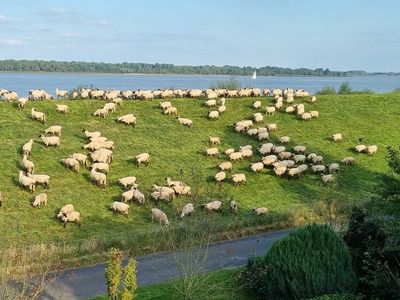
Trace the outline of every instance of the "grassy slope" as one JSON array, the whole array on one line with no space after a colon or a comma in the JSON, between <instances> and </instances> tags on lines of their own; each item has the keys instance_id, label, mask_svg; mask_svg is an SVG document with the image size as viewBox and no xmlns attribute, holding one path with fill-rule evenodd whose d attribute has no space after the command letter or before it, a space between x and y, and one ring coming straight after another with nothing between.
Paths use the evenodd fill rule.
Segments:
<instances>
[{"instance_id":1,"label":"grassy slope","mask_svg":"<svg viewBox=\"0 0 400 300\"><path fill-rule=\"evenodd\" d=\"M0 209L0 235L8 240L29 241L77 239L85 239L94 235L115 238L122 232L126 234L137 230L154 229L155 225L150 222L149 209L155 205L150 200L145 206L131 205L129 219L108 210L110 203L120 197L122 190L115 182L118 178L130 175L136 175L142 191L149 193L152 183L162 184L167 176L186 181L189 185L198 186L198 194L204 197L212 197L223 192L237 200L240 206L237 222L249 219L250 208L257 206L266 206L276 213L284 213L296 207L308 207L329 192L342 201L352 202L369 195L377 183L374 176L387 170L384 147L400 143L400 133L397 129L400 119L400 96L391 94L377 95L320 96L316 105L306 104L306 108L320 110L320 118L307 122L297 120L294 116L282 113L266 117L267 122L278 123L278 131L272 135L272 141L276 142L276 136L289 135L292 140L291 145L304 144L309 150L322 154L327 162L335 162L346 156L353 155L357 158L356 166L343 168L333 189L321 186L318 176L310 174L298 180L280 179L271 174L271 170L265 170L260 174L250 174L248 164L259 160L259 155L235 164L233 173L242 172L247 175L248 183L237 188L226 182L219 191L212 179L217 170L216 165L226 159L222 154L217 158L206 158L204 153L209 135L221 136L223 143L220 150L247 144L259 145L254 139L234 132L231 125L235 121L249 117L255 111L251 106L253 99L227 99L227 111L219 120L210 121L206 118L207 110L200 100L175 99L171 100L179 109L180 115L194 119L194 128L183 127L172 117L164 116L157 107L159 101L127 101L112 115L105 120L91 116L92 112L103 105L103 101L59 101L69 105L71 113L65 116L55 112L55 102L31 102L25 110L19 113L10 103L0 103L0 190L4 193L6 200L4 207ZM106 190L99 188L89 183L89 171L83 170L78 174L68 170L58 161L74 152L85 152L80 148L85 141L81 132L83 128L100 131L115 142L116 147ZM31 208L32 195L18 188L18 175L21 145L32 137L36 138L31 159L36 164L36 174L51 174L51 188L46 191L49 197L48 205L39 209ZM54 217L58 209L68 203L73 203L83 216L83 224L81 228L71 225L64 229ZM43 147L38 138L39 132L51 125L63 125L61 148L56 149ZM349 148L357 143L357 137L364 137L364 143L379 145L379 153L374 156L352 154ZM135 113L139 123L135 128L115 123L115 117L127 113ZM132 157L140 152L150 152L152 159L149 166L138 167L133 164ZM170 217L172 225L178 222L173 216L174 208L181 206L189 200L183 197L172 204L160 204ZM44 125L29 119L31 106L46 113L49 121ZM334 132L343 132L344 142L334 143L326 138ZM212 218L232 223L232 218L226 209L222 214ZM273 100L262 99L263 107ZM197 219L205 213L199 211ZM37 192L44 190L38 187Z\"/></svg>"}]
</instances>

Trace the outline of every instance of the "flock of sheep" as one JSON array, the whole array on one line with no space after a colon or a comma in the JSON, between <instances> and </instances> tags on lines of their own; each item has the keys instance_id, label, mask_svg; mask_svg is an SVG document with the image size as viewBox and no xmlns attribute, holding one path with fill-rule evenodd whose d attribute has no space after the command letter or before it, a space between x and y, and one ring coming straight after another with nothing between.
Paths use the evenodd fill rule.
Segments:
<instances>
[{"instance_id":1,"label":"flock of sheep","mask_svg":"<svg viewBox=\"0 0 400 300\"><path fill-rule=\"evenodd\" d=\"M314 104L318 100L303 90L282 89L264 90L254 89L228 90L220 89L196 90L120 91L114 90L108 91L85 89L71 93L56 89L57 98L103 99L108 101L104 106L96 110L92 115L104 118L117 111L117 107L126 99L144 99L182 97L205 97L204 106L210 109L207 116L211 120L218 119L226 110L226 97L255 97L264 96L273 97L276 104L263 108L260 100L253 101L253 108L257 110L250 119L237 121L232 126L237 133L249 135L264 143L257 150L261 156L261 161L250 163L249 168L252 173L259 173L266 168L271 168L276 176L293 178L303 176L309 171L320 174L322 182L326 184L333 182L340 167L338 162L325 164L322 156L308 150L304 145L296 145L290 149L286 146L291 140L289 136L280 136L276 144L269 142L270 134L278 128L276 123L266 124L264 128L255 126L264 121L264 116L273 114L278 111L297 115L302 121L320 117L318 111L306 111L303 103L293 104L295 98L303 98ZM81 147L90 152L86 154L75 152L60 161L64 166L78 173L81 167L90 167L90 178L93 183L104 188L107 184L107 177L113 158L114 142L101 134L101 132L82 130L89 142ZM50 176L45 174L35 174L36 166L29 158L34 140L30 139L22 148L21 170L18 177L20 186L34 193L36 185L50 186ZM117 181L125 189L121 195L121 200L112 202L109 209L128 216L129 203L133 201L143 205L146 201L145 194L139 190L136 176L127 176ZM161 186L153 184L150 196L153 200L170 202L180 196L191 195L191 187L182 181L176 181L166 177L166 184ZM217 184L227 181L227 172L231 172L235 161L253 157L255 151L251 145L243 145L236 149L230 148L223 151L226 160L219 163L217 167L220 171L214 177ZM16 101L18 108L22 111L29 100L53 99L51 95L42 90L31 90L28 98L19 98L16 93L8 90L0 89L0 97L7 101ZM45 147L60 147L62 127L58 125L52 125L38 135ZM69 221L80 224L81 216L71 203L61 208L57 216L65 226ZM159 105L165 115L174 115L181 125L193 127L193 120L179 116L178 109L169 101L162 101ZM210 136L208 142L212 147L206 149L205 154L209 156L220 156L221 139L216 136ZM158 208L151 208L151 218L165 225L169 224L168 216ZM132 113L115 118L117 122L135 126L137 121L136 116ZM376 154L377 145L356 145L355 151L361 153ZM46 193L40 193L34 197L32 204L35 208L47 204L48 198ZM223 203L219 199L202 205L207 211L221 211ZM31 107L31 119L46 124L46 114ZM150 163L150 153L140 153L134 157L137 165ZM236 173L229 177L235 186L246 182L246 174ZM191 215L195 210L193 203L187 203L180 211L181 218ZM55 110L61 114L69 114L69 107L64 104L56 104ZM264 215L269 211L265 206L252 209L256 215ZM342 158L341 164L350 165L356 161L353 156ZM229 206L231 212L236 214L239 205L233 199ZM333 142L340 142L343 138L342 133L334 133L331 138ZM0 191L0 207L5 199Z\"/></svg>"}]
</instances>

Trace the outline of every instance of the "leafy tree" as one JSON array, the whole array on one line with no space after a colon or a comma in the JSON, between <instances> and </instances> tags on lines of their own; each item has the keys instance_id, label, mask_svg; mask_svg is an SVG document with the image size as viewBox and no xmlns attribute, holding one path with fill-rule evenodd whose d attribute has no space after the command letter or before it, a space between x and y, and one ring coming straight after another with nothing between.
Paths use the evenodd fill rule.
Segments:
<instances>
[{"instance_id":1,"label":"leafy tree","mask_svg":"<svg viewBox=\"0 0 400 300\"><path fill-rule=\"evenodd\" d=\"M105 271L105 275L106 279L108 295L109 295L110 299L115 300L117 299L121 278L122 273L121 266L122 255L120 251L115 249L111 249L109 255L110 255L110 259L108 263Z\"/></svg>"}]
</instances>

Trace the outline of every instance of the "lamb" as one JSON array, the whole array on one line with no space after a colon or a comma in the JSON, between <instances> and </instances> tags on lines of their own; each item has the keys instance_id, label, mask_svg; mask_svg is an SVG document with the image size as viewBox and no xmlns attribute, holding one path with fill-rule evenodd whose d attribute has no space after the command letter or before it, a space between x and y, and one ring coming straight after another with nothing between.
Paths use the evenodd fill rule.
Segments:
<instances>
[{"instance_id":1,"label":"lamb","mask_svg":"<svg viewBox=\"0 0 400 300\"><path fill-rule=\"evenodd\" d=\"M194 206L192 203L189 203L185 205L182 209L180 217L181 219L185 217L186 216L190 216L195 211Z\"/></svg>"},{"instance_id":2,"label":"lamb","mask_svg":"<svg viewBox=\"0 0 400 300\"><path fill-rule=\"evenodd\" d=\"M244 183L246 182L246 178L245 174L240 173L238 174L234 174L231 176L232 182L233 180L234 185L238 185L239 184Z\"/></svg>"},{"instance_id":3,"label":"lamb","mask_svg":"<svg viewBox=\"0 0 400 300\"><path fill-rule=\"evenodd\" d=\"M152 221L156 220L157 221L161 224L163 224L167 226L169 225L169 223L167 215L162 211L156 208L152 208L151 211L151 213Z\"/></svg>"},{"instance_id":4,"label":"lamb","mask_svg":"<svg viewBox=\"0 0 400 300\"><path fill-rule=\"evenodd\" d=\"M325 172L326 168L324 165L313 165L312 164L311 169L314 173L320 173Z\"/></svg>"},{"instance_id":5,"label":"lamb","mask_svg":"<svg viewBox=\"0 0 400 300\"><path fill-rule=\"evenodd\" d=\"M166 108L163 112L164 114L171 115L177 115L178 113L177 107L169 106L171 107Z\"/></svg>"},{"instance_id":6,"label":"lamb","mask_svg":"<svg viewBox=\"0 0 400 300\"><path fill-rule=\"evenodd\" d=\"M226 173L224 171L220 171L222 172L217 173L214 177L217 183L218 183L226 179Z\"/></svg>"},{"instance_id":7,"label":"lamb","mask_svg":"<svg viewBox=\"0 0 400 300\"><path fill-rule=\"evenodd\" d=\"M219 112L217 111L210 111L208 115L209 118L212 119L218 119L219 117Z\"/></svg>"},{"instance_id":8,"label":"lamb","mask_svg":"<svg viewBox=\"0 0 400 300\"><path fill-rule=\"evenodd\" d=\"M142 153L135 156L135 159L138 165L142 164L140 163L146 163L147 165L150 161L150 154L148 153Z\"/></svg>"},{"instance_id":9,"label":"lamb","mask_svg":"<svg viewBox=\"0 0 400 300\"><path fill-rule=\"evenodd\" d=\"M327 184L333 182L335 178L334 177L332 174L327 174L329 175L323 175L322 174L321 179L323 183L323 184Z\"/></svg>"},{"instance_id":10,"label":"lamb","mask_svg":"<svg viewBox=\"0 0 400 300\"><path fill-rule=\"evenodd\" d=\"M235 215L237 214L238 206L236 202L237 201L232 200L231 202L230 200L230 209L231 213L235 214Z\"/></svg>"},{"instance_id":11,"label":"lamb","mask_svg":"<svg viewBox=\"0 0 400 300\"><path fill-rule=\"evenodd\" d=\"M25 155L30 155L32 150L33 140L34 139L30 139L29 141L22 146L22 153Z\"/></svg>"},{"instance_id":12,"label":"lamb","mask_svg":"<svg viewBox=\"0 0 400 300\"><path fill-rule=\"evenodd\" d=\"M336 142L342 141L342 135L341 133L337 133L332 135L332 139L335 143Z\"/></svg>"},{"instance_id":13,"label":"lamb","mask_svg":"<svg viewBox=\"0 0 400 300\"><path fill-rule=\"evenodd\" d=\"M210 107L215 106L217 105L217 101L213 99L212 100L208 100L205 102L205 106Z\"/></svg>"},{"instance_id":14,"label":"lamb","mask_svg":"<svg viewBox=\"0 0 400 300\"><path fill-rule=\"evenodd\" d=\"M33 204L32 202L33 207L37 207L43 204L46 206L47 205L47 201L48 199L47 194L43 193L41 193L36 196L35 196Z\"/></svg>"},{"instance_id":15,"label":"lamb","mask_svg":"<svg viewBox=\"0 0 400 300\"><path fill-rule=\"evenodd\" d=\"M206 209L208 212L215 211L220 211L222 208L222 202L218 200L216 200L202 205L202 207Z\"/></svg>"},{"instance_id":16,"label":"lamb","mask_svg":"<svg viewBox=\"0 0 400 300\"><path fill-rule=\"evenodd\" d=\"M127 186L134 186L136 184L137 178L134 176L128 176L130 177L126 177L119 179L118 178L118 183L124 187L125 188L127 188Z\"/></svg>"},{"instance_id":17,"label":"lamb","mask_svg":"<svg viewBox=\"0 0 400 300\"><path fill-rule=\"evenodd\" d=\"M273 131L277 130L277 124L273 123L265 125L267 126L268 131Z\"/></svg>"},{"instance_id":18,"label":"lamb","mask_svg":"<svg viewBox=\"0 0 400 300\"><path fill-rule=\"evenodd\" d=\"M279 142L282 144L286 144L290 142L290 137L288 136L283 136L279 138Z\"/></svg>"},{"instance_id":19,"label":"lamb","mask_svg":"<svg viewBox=\"0 0 400 300\"><path fill-rule=\"evenodd\" d=\"M366 149L367 153L370 155L376 154L378 149L376 145L370 145L372 146L368 146Z\"/></svg>"},{"instance_id":20,"label":"lamb","mask_svg":"<svg viewBox=\"0 0 400 300\"><path fill-rule=\"evenodd\" d=\"M27 176L35 180L35 183L38 184L44 185L45 187L49 187L50 176L42 174L33 174L27 173Z\"/></svg>"},{"instance_id":21,"label":"lamb","mask_svg":"<svg viewBox=\"0 0 400 300\"><path fill-rule=\"evenodd\" d=\"M220 139L219 137L211 137L210 135L209 139L209 143L212 144L220 145L221 144Z\"/></svg>"},{"instance_id":22,"label":"lamb","mask_svg":"<svg viewBox=\"0 0 400 300\"><path fill-rule=\"evenodd\" d=\"M292 150L293 152L298 153L305 153L307 149L306 146L298 145L292 148Z\"/></svg>"},{"instance_id":23,"label":"lamb","mask_svg":"<svg viewBox=\"0 0 400 300\"><path fill-rule=\"evenodd\" d=\"M258 163L254 163L250 165L251 170L254 172L259 172L263 170L264 166L263 162L256 162Z\"/></svg>"},{"instance_id":24,"label":"lamb","mask_svg":"<svg viewBox=\"0 0 400 300\"><path fill-rule=\"evenodd\" d=\"M62 207L57 215L57 218L61 218L62 216L74 211L74 206L72 204L68 204Z\"/></svg>"},{"instance_id":25,"label":"lamb","mask_svg":"<svg viewBox=\"0 0 400 300\"><path fill-rule=\"evenodd\" d=\"M34 173L34 169L35 167L33 162L27 159L27 155L24 154L21 163L21 167L27 172L32 174Z\"/></svg>"},{"instance_id":26,"label":"lamb","mask_svg":"<svg viewBox=\"0 0 400 300\"><path fill-rule=\"evenodd\" d=\"M127 114L122 116L121 116L117 118L117 122L123 123L127 125L132 125L130 124L136 125L136 117L132 114Z\"/></svg>"},{"instance_id":27,"label":"lamb","mask_svg":"<svg viewBox=\"0 0 400 300\"><path fill-rule=\"evenodd\" d=\"M218 168L222 171L226 171L224 170L231 171L232 169L232 162L228 161L224 162L223 162L218 165Z\"/></svg>"},{"instance_id":28,"label":"lamb","mask_svg":"<svg viewBox=\"0 0 400 300\"><path fill-rule=\"evenodd\" d=\"M311 111L309 112L313 118L318 118L319 116L319 112L317 111Z\"/></svg>"},{"instance_id":29,"label":"lamb","mask_svg":"<svg viewBox=\"0 0 400 300\"><path fill-rule=\"evenodd\" d=\"M69 156L69 157L74 159L78 161L81 165L86 166L88 165L88 159L86 155L79 153L73 153L73 154Z\"/></svg>"},{"instance_id":30,"label":"lamb","mask_svg":"<svg viewBox=\"0 0 400 300\"><path fill-rule=\"evenodd\" d=\"M78 160L74 159L75 158L67 157L69 158L61 159L61 163L62 163L69 168L70 168L76 172L79 172L80 168L80 164Z\"/></svg>"},{"instance_id":31,"label":"lamb","mask_svg":"<svg viewBox=\"0 0 400 300\"><path fill-rule=\"evenodd\" d=\"M96 170L97 171L107 174L109 171L109 164L105 163L93 163L91 167L91 168Z\"/></svg>"},{"instance_id":32,"label":"lamb","mask_svg":"<svg viewBox=\"0 0 400 300\"><path fill-rule=\"evenodd\" d=\"M54 134L58 136L61 136L61 132L62 128L61 126L55 125L56 126L51 126L43 131L45 132L43 133L48 134Z\"/></svg>"},{"instance_id":33,"label":"lamb","mask_svg":"<svg viewBox=\"0 0 400 300\"><path fill-rule=\"evenodd\" d=\"M108 114L108 110L103 108L99 109L97 109L93 114L93 116L98 116L104 118L106 118Z\"/></svg>"},{"instance_id":34,"label":"lamb","mask_svg":"<svg viewBox=\"0 0 400 300\"><path fill-rule=\"evenodd\" d=\"M361 152L365 152L367 150L367 146L363 145L359 145L355 146L355 148L356 152L361 153Z\"/></svg>"},{"instance_id":35,"label":"lamb","mask_svg":"<svg viewBox=\"0 0 400 300\"><path fill-rule=\"evenodd\" d=\"M260 207L258 208L254 208L253 211L257 217L258 216L264 215L268 213L268 208L264 207Z\"/></svg>"},{"instance_id":36,"label":"lamb","mask_svg":"<svg viewBox=\"0 0 400 300\"><path fill-rule=\"evenodd\" d=\"M161 109L165 110L173 105L170 103L172 102L166 101L162 102L160 102L159 107L160 105Z\"/></svg>"},{"instance_id":37,"label":"lamb","mask_svg":"<svg viewBox=\"0 0 400 300\"><path fill-rule=\"evenodd\" d=\"M56 136L46 136L42 134L39 136L43 142L46 146L46 147L51 146L57 147L60 146L60 137Z\"/></svg>"},{"instance_id":38,"label":"lamb","mask_svg":"<svg viewBox=\"0 0 400 300\"><path fill-rule=\"evenodd\" d=\"M230 149L226 149L224 152L224 154L228 156L236 151L235 150L234 148L228 148Z\"/></svg>"},{"instance_id":39,"label":"lamb","mask_svg":"<svg viewBox=\"0 0 400 300\"><path fill-rule=\"evenodd\" d=\"M178 117L178 120L180 124L188 127L192 127L193 125L193 121L189 119L185 118Z\"/></svg>"},{"instance_id":40,"label":"lamb","mask_svg":"<svg viewBox=\"0 0 400 300\"><path fill-rule=\"evenodd\" d=\"M267 166L272 165L278 161L278 159L276 155L269 155L267 156L262 158L262 161L265 166Z\"/></svg>"},{"instance_id":41,"label":"lamb","mask_svg":"<svg viewBox=\"0 0 400 300\"><path fill-rule=\"evenodd\" d=\"M111 204L110 209L116 212L122 213L123 214L128 215L129 205L125 203L117 201L115 201Z\"/></svg>"},{"instance_id":42,"label":"lamb","mask_svg":"<svg viewBox=\"0 0 400 300\"><path fill-rule=\"evenodd\" d=\"M260 109L262 105L261 101L257 101L253 102L253 108L259 109L259 107Z\"/></svg>"},{"instance_id":43,"label":"lamb","mask_svg":"<svg viewBox=\"0 0 400 300\"><path fill-rule=\"evenodd\" d=\"M42 122L43 125L46 121L46 118L44 113L42 112L36 111L35 108L32 108L31 111L31 117L33 120L37 120L41 122Z\"/></svg>"},{"instance_id":44,"label":"lamb","mask_svg":"<svg viewBox=\"0 0 400 300\"><path fill-rule=\"evenodd\" d=\"M57 104L56 107L56 111L64 114L68 114L69 112L69 107L66 105Z\"/></svg>"},{"instance_id":45,"label":"lamb","mask_svg":"<svg viewBox=\"0 0 400 300\"><path fill-rule=\"evenodd\" d=\"M90 175L92 182L93 182L99 186L101 186L105 187L106 185L106 175L104 173L98 172L94 169L91 169Z\"/></svg>"},{"instance_id":46,"label":"lamb","mask_svg":"<svg viewBox=\"0 0 400 300\"><path fill-rule=\"evenodd\" d=\"M229 158L232 162L233 161L239 160L243 158L243 156L242 152L234 152L230 154L229 153Z\"/></svg>"},{"instance_id":47,"label":"lamb","mask_svg":"<svg viewBox=\"0 0 400 300\"><path fill-rule=\"evenodd\" d=\"M206 151L206 155L209 156L215 156L219 154L219 152L218 148L214 147L215 148L207 148Z\"/></svg>"},{"instance_id":48,"label":"lamb","mask_svg":"<svg viewBox=\"0 0 400 300\"><path fill-rule=\"evenodd\" d=\"M259 113L254 113L253 116L254 121L257 123L262 122L264 118L262 114L258 112Z\"/></svg>"},{"instance_id":49,"label":"lamb","mask_svg":"<svg viewBox=\"0 0 400 300\"><path fill-rule=\"evenodd\" d=\"M94 131L92 132L85 130L81 131L84 132L84 133L87 138L91 138L100 137L101 135L102 134L98 131Z\"/></svg>"},{"instance_id":50,"label":"lamb","mask_svg":"<svg viewBox=\"0 0 400 300\"><path fill-rule=\"evenodd\" d=\"M21 110L25 107L26 103L30 100L27 98L19 98L17 101L17 105L19 110Z\"/></svg>"},{"instance_id":51,"label":"lamb","mask_svg":"<svg viewBox=\"0 0 400 300\"><path fill-rule=\"evenodd\" d=\"M266 113L270 115L273 115L275 113L276 109L274 106L268 106L270 107L266 107Z\"/></svg>"},{"instance_id":52,"label":"lamb","mask_svg":"<svg viewBox=\"0 0 400 300\"><path fill-rule=\"evenodd\" d=\"M345 157L341 162L346 165L350 165L354 164L355 160L355 158L353 157Z\"/></svg>"},{"instance_id":53,"label":"lamb","mask_svg":"<svg viewBox=\"0 0 400 300\"><path fill-rule=\"evenodd\" d=\"M222 105L218 107L217 110L220 114L224 113L226 110L226 106L224 105Z\"/></svg>"},{"instance_id":54,"label":"lamb","mask_svg":"<svg viewBox=\"0 0 400 300\"><path fill-rule=\"evenodd\" d=\"M35 190L35 183L36 183L34 179L29 177L25 176L22 170L19 173L19 182L22 187L27 188L32 194Z\"/></svg>"}]
</instances>

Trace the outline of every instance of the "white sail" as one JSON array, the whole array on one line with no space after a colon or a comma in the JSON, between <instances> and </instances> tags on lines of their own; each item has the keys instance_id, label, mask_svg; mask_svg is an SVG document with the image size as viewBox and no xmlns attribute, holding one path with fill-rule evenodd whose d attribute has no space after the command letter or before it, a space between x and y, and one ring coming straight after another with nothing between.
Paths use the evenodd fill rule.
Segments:
<instances>
[{"instance_id":1,"label":"white sail","mask_svg":"<svg viewBox=\"0 0 400 300\"><path fill-rule=\"evenodd\" d=\"M256 72L255 70L252 76L252 79L256 79L257 77Z\"/></svg>"}]
</instances>

